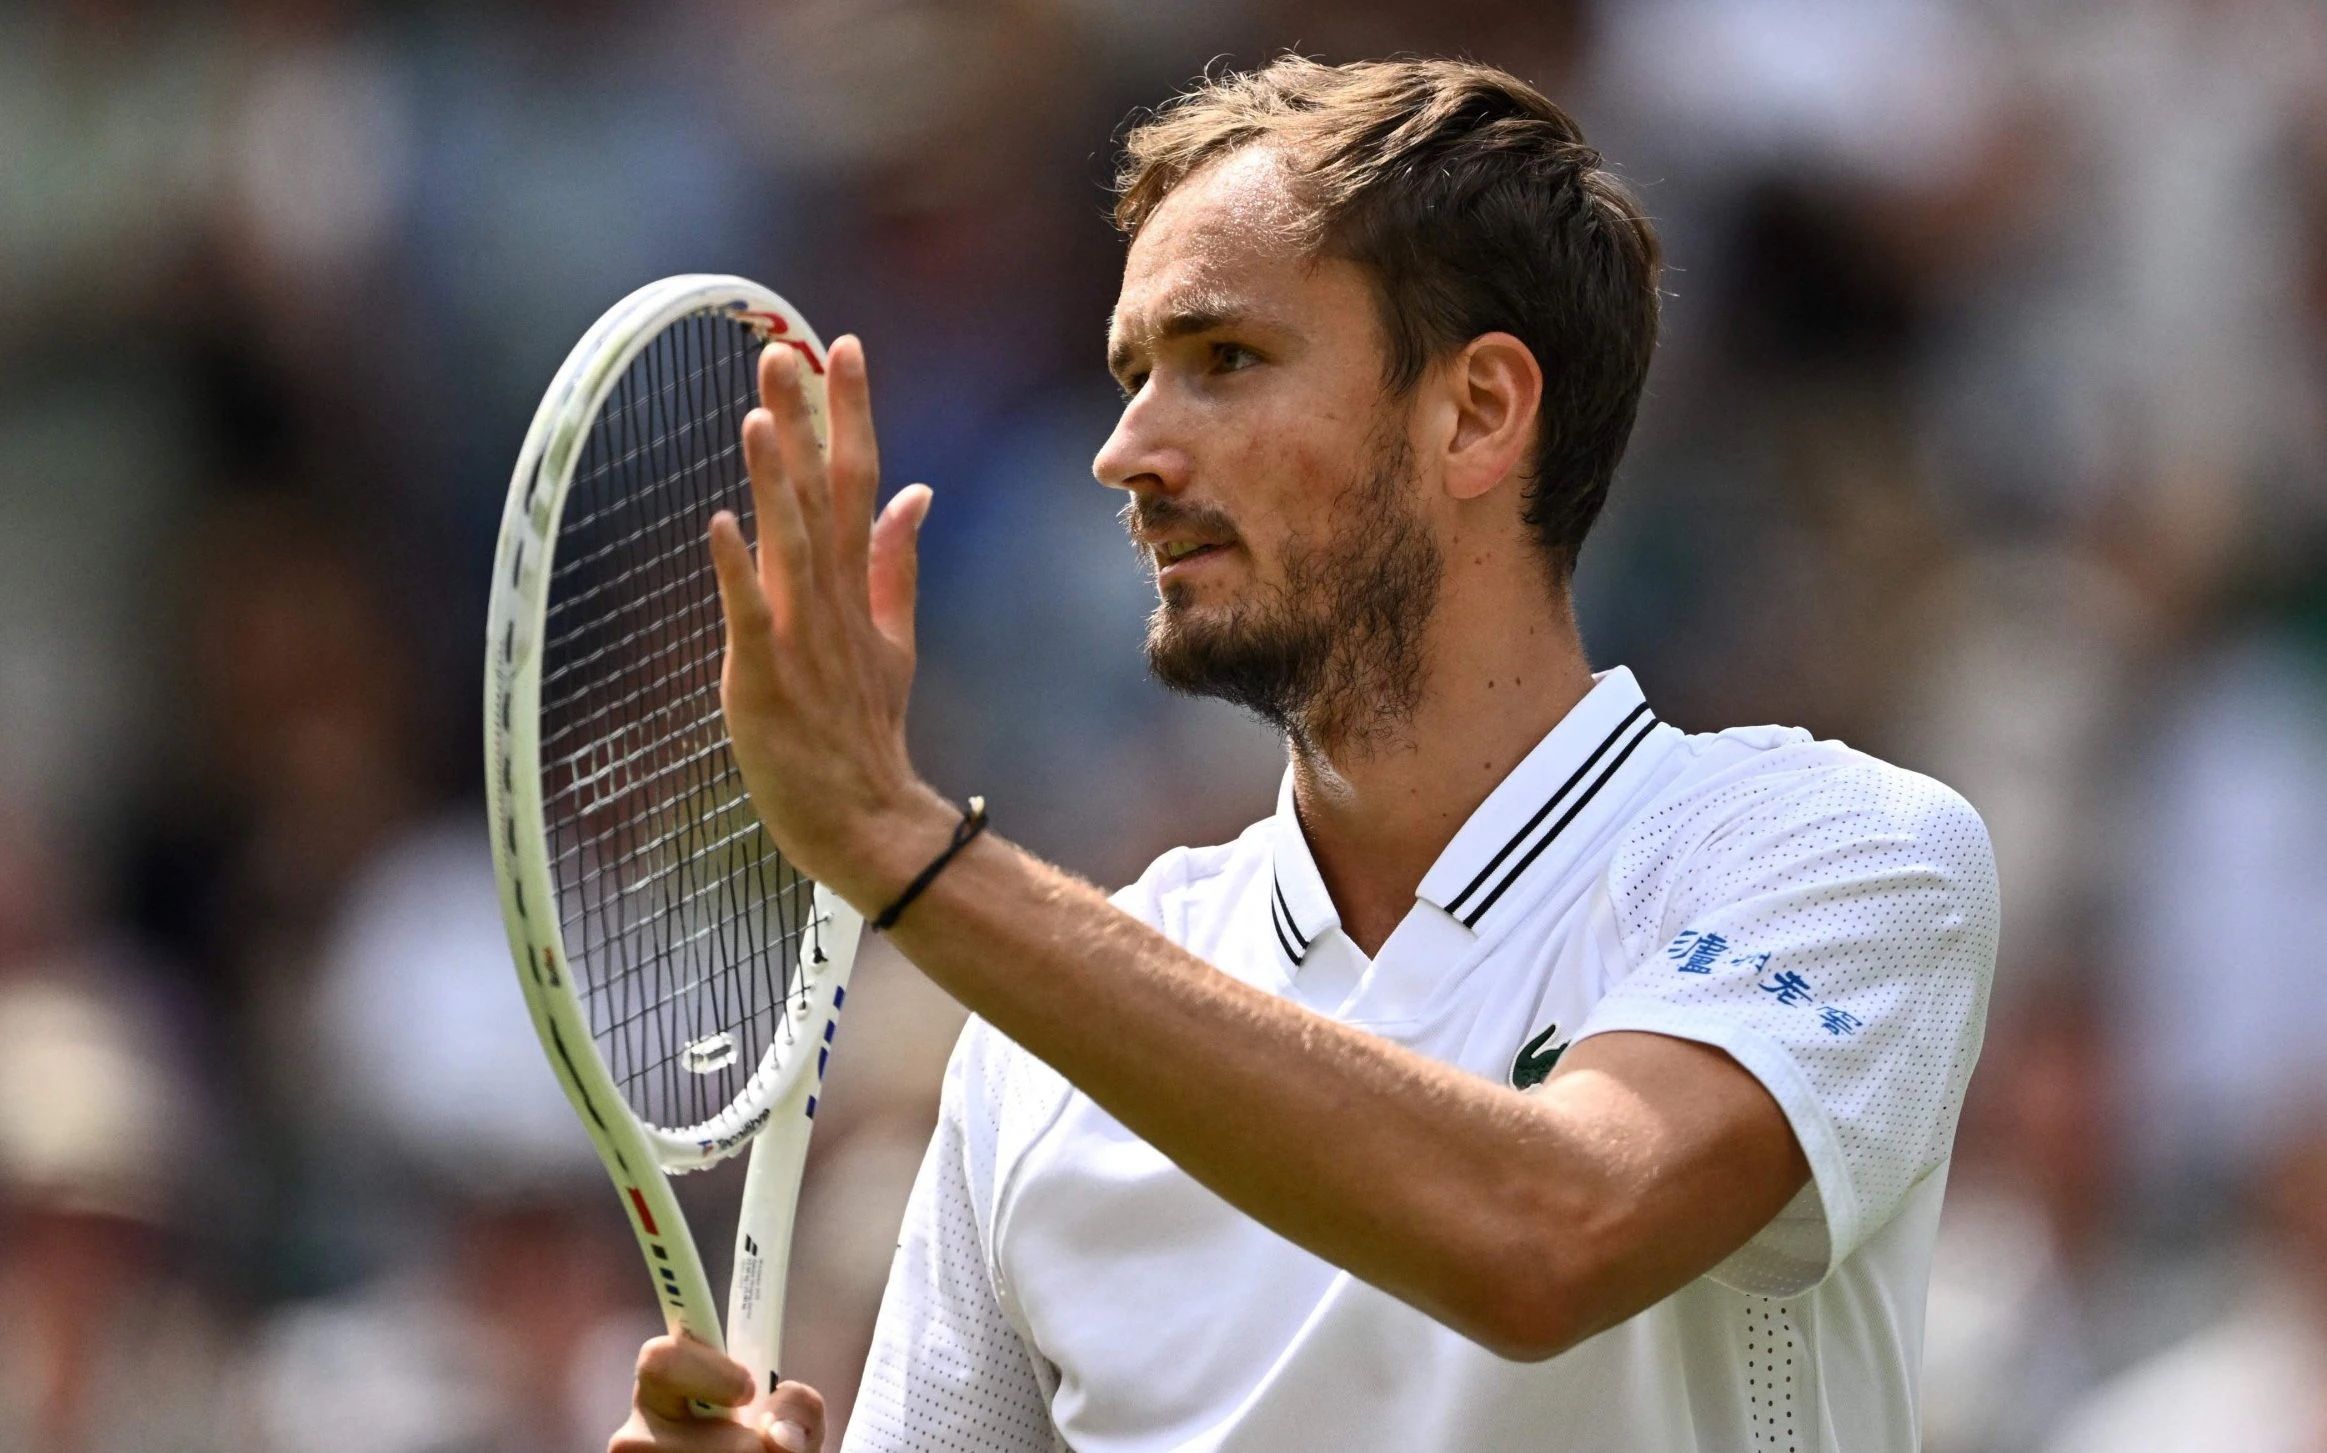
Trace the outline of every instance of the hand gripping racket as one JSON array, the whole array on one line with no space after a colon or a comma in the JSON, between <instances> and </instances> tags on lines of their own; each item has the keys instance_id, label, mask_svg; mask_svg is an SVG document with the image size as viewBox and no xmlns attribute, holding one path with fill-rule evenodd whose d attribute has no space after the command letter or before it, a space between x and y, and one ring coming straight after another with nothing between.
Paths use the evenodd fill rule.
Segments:
<instances>
[{"instance_id":1,"label":"hand gripping racket","mask_svg":"<svg viewBox=\"0 0 2327 1453\"><path fill-rule=\"evenodd\" d=\"M495 864L513 957L544 1050L621 1194L672 1331L723 1347L705 1269L665 1176L710 1165L754 1145L743 1192L724 1344L765 1392L778 1381L781 1319L793 1215L821 1083L863 923L855 910L789 865L761 828L729 750L718 696L724 635L706 529L717 509L752 515L739 429L757 399L757 357L770 342L800 349L817 434L824 437L824 347L799 313L769 289L733 276L685 275L646 285L589 328L559 369L526 434L503 514L490 604L486 672L486 778Z\"/></svg>"}]
</instances>

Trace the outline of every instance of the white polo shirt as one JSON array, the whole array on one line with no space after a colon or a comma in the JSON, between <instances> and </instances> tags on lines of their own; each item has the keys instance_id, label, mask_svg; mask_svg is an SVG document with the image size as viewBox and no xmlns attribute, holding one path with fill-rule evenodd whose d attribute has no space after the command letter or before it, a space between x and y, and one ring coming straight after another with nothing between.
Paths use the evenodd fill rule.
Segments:
<instances>
[{"instance_id":1,"label":"white polo shirt","mask_svg":"<svg viewBox=\"0 0 2327 1453\"><path fill-rule=\"evenodd\" d=\"M1198 1185L1042 1063L974 1020L948 1066L939 1125L915 1188L845 1447L855 1453L1075 1449L1082 1453L1527 1449L1529 1453L1880 1453L1917 1447L1916 1394L1929 1259L1960 1099L1980 1044L1994 957L1999 902L1989 839L1970 806L1940 784L1799 731L1764 727L1693 736L1656 721L1627 670L1609 671L1464 824L1420 885L1415 906L1370 962L1343 933L1284 788L1275 814L1227 845L1169 852L1115 901L1227 974L1469 1072L1521 1088L1540 1082L1566 1044L1606 1030L1651 1031L1719 1046L1759 1079L1783 1108L1814 1172L1812 1182L1762 1233L1709 1274L1626 1322L1540 1364L1509 1362L1272 1233Z\"/></svg>"}]
</instances>

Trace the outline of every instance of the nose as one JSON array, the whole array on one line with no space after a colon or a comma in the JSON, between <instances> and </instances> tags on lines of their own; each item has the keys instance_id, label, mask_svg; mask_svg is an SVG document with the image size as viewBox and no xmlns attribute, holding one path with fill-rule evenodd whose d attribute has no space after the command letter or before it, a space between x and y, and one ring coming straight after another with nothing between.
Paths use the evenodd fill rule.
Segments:
<instances>
[{"instance_id":1,"label":"nose","mask_svg":"<svg viewBox=\"0 0 2327 1453\"><path fill-rule=\"evenodd\" d=\"M1093 460L1092 474L1103 485L1139 493L1177 494L1188 485L1192 462L1162 391L1152 386L1140 390L1126 404L1116 426Z\"/></svg>"}]
</instances>

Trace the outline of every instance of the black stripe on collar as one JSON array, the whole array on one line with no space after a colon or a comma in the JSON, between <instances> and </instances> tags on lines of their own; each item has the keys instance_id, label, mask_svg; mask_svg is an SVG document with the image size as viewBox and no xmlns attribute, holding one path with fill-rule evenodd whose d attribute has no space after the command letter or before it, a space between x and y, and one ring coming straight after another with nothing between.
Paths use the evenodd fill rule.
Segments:
<instances>
[{"instance_id":1,"label":"black stripe on collar","mask_svg":"<svg viewBox=\"0 0 2327 1453\"><path fill-rule=\"evenodd\" d=\"M1273 930L1281 950L1293 964L1298 965L1302 960L1303 956L1288 939L1284 927L1278 919L1273 904L1270 913Z\"/></svg>"},{"instance_id":2,"label":"black stripe on collar","mask_svg":"<svg viewBox=\"0 0 2327 1453\"><path fill-rule=\"evenodd\" d=\"M1658 724L1645 702L1637 706L1608 734L1593 752L1505 844L1448 905L1448 909L1466 926L1475 928L1480 918L1549 844L1567 827ZM1549 832L1513 864L1480 899L1466 909L1464 903L1478 893L1556 807L1644 716L1646 721L1552 827Z\"/></svg>"},{"instance_id":3,"label":"black stripe on collar","mask_svg":"<svg viewBox=\"0 0 2327 1453\"><path fill-rule=\"evenodd\" d=\"M1303 934L1288 904L1283 891L1281 881L1272 874L1272 887L1271 918L1281 946L1296 965L1303 960L1311 945L1309 937Z\"/></svg>"}]
</instances>

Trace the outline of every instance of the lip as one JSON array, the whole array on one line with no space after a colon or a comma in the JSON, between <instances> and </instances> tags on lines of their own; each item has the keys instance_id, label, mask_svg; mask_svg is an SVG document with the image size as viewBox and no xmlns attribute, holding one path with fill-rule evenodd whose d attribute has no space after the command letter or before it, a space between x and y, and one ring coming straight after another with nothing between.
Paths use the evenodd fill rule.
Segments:
<instances>
[{"instance_id":1,"label":"lip","mask_svg":"<svg viewBox=\"0 0 2327 1453\"><path fill-rule=\"evenodd\" d=\"M1156 578L1160 585L1188 579L1205 570L1216 566L1230 554L1234 547L1227 544L1213 544L1195 553L1170 562L1160 562Z\"/></svg>"}]
</instances>

